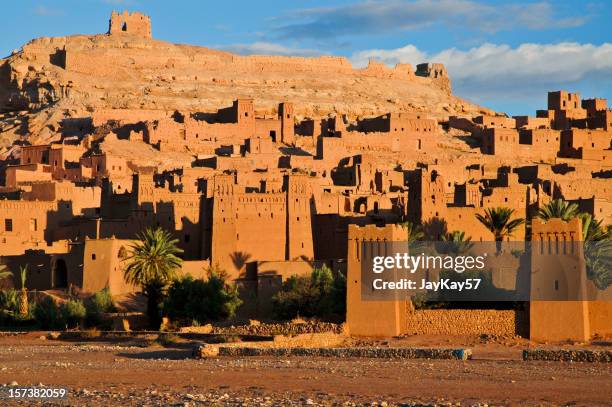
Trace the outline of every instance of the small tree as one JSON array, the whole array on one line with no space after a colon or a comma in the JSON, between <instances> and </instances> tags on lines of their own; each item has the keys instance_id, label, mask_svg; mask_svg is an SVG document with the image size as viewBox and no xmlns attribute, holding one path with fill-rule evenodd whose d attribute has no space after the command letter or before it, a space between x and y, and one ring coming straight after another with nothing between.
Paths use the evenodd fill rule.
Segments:
<instances>
[{"instance_id":1,"label":"small tree","mask_svg":"<svg viewBox=\"0 0 612 407\"><path fill-rule=\"evenodd\" d=\"M28 296L26 285L28 266L29 265L25 265L20 267L20 276L21 286L19 304L19 312L20 316L24 317L28 315L29 311L29 307Z\"/></svg>"},{"instance_id":2,"label":"small tree","mask_svg":"<svg viewBox=\"0 0 612 407\"><path fill-rule=\"evenodd\" d=\"M581 213L576 216L581 220L583 241L587 242L590 241L602 241L609 240L612 236L610 228L604 229L603 225L603 221L597 221L591 214L587 213Z\"/></svg>"},{"instance_id":3,"label":"small tree","mask_svg":"<svg viewBox=\"0 0 612 407\"><path fill-rule=\"evenodd\" d=\"M130 246L131 251L124 260L126 264L124 272L124 278L127 283L142 287L143 292L147 297L147 312L151 329L158 329L161 323L160 306L167 286L176 276L176 270L180 268L183 260L177 256L184 251L177 247L178 240L173 238L170 233L160 228L153 229L149 228L138 236L139 240Z\"/></svg>"},{"instance_id":4,"label":"small tree","mask_svg":"<svg viewBox=\"0 0 612 407\"><path fill-rule=\"evenodd\" d=\"M102 314L116 311L112 296L108 287L107 287L95 293L86 300L84 304L87 312L86 319L87 324L93 326L100 324L102 321Z\"/></svg>"},{"instance_id":5,"label":"small tree","mask_svg":"<svg viewBox=\"0 0 612 407\"><path fill-rule=\"evenodd\" d=\"M465 232L456 230L442 236L442 241L446 242L447 244L445 248L450 254L457 255L461 255L467 253L474 246L471 241L471 237L466 237Z\"/></svg>"},{"instance_id":6,"label":"small tree","mask_svg":"<svg viewBox=\"0 0 612 407\"><path fill-rule=\"evenodd\" d=\"M511 219L515 211L512 209L504 207L498 207L496 208L490 208L486 209L484 215L480 214L476 214L476 218L490 231L493 233L496 242L501 242L504 238L512 235L520 225L524 224L524 219L520 218Z\"/></svg>"},{"instance_id":7,"label":"small tree","mask_svg":"<svg viewBox=\"0 0 612 407\"><path fill-rule=\"evenodd\" d=\"M400 226L405 229L407 241L409 245L421 240L424 238L424 234L420 226L408 221L405 222L401 223L400 222Z\"/></svg>"},{"instance_id":8,"label":"small tree","mask_svg":"<svg viewBox=\"0 0 612 407\"><path fill-rule=\"evenodd\" d=\"M310 276L292 276L283 283L283 288L272 298L275 315L281 319L290 319L297 316L314 317L323 317L344 315L346 311L346 277L340 272L335 273L325 265L320 268L314 268Z\"/></svg>"},{"instance_id":9,"label":"small tree","mask_svg":"<svg viewBox=\"0 0 612 407\"><path fill-rule=\"evenodd\" d=\"M544 220L548 220L554 218L558 218L567 221L574 218L578 215L578 205L565 201L562 199L557 199L551 201L538 210L537 217Z\"/></svg>"},{"instance_id":10,"label":"small tree","mask_svg":"<svg viewBox=\"0 0 612 407\"><path fill-rule=\"evenodd\" d=\"M12 272L10 272L6 266L7 265L0 264L0 281L11 277L13 276Z\"/></svg>"},{"instance_id":11,"label":"small tree","mask_svg":"<svg viewBox=\"0 0 612 407\"><path fill-rule=\"evenodd\" d=\"M578 216L582 224L582 232L584 244L584 254L587 277L592 280L596 287L602 290L607 289L612 283L612 234L610 228L604 229L602 225L603 222L595 219L589 213L581 213Z\"/></svg>"},{"instance_id":12,"label":"small tree","mask_svg":"<svg viewBox=\"0 0 612 407\"><path fill-rule=\"evenodd\" d=\"M207 280L195 279L189 275L176 280L169 286L164 306L164 313L172 319L187 319L201 324L210 321L217 321L233 317L242 302L239 297L238 291L235 285L227 283L226 272L215 265L208 268L206 272L208 276Z\"/></svg>"}]
</instances>

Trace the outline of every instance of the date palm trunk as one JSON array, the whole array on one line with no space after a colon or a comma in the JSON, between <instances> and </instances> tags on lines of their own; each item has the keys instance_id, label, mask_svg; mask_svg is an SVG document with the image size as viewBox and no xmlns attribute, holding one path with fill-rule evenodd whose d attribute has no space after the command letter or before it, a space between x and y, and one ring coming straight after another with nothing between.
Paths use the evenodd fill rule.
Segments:
<instances>
[{"instance_id":1,"label":"date palm trunk","mask_svg":"<svg viewBox=\"0 0 612 407\"><path fill-rule=\"evenodd\" d=\"M27 316L29 312L29 304L27 290L26 288L22 288L20 292L19 301L19 315L22 316Z\"/></svg>"}]
</instances>

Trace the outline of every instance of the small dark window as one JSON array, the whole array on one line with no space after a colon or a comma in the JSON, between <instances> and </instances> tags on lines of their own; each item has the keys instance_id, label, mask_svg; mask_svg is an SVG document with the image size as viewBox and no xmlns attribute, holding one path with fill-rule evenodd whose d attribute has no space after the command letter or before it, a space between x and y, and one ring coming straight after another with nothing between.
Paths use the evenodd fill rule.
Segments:
<instances>
[{"instance_id":1,"label":"small dark window","mask_svg":"<svg viewBox=\"0 0 612 407\"><path fill-rule=\"evenodd\" d=\"M96 254L94 253L92 253L91 258L92 260L96 260Z\"/></svg>"},{"instance_id":2,"label":"small dark window","mask_svg":"<svg viewBox=\"0 0 612 407\"><path fill-rule=\"evenodd\" d=\"M557 280L555 280L554 285L556 291L560 290L559 289L559 281Z\"/></svg>"},{"instance_id":3,"label":"small dark window","mask_svg":"<svg viewBox=\"0 0 612 407\"><path fill-rule=\"evenodd\" d=\"M12 232L13 230L13 220L8 218L6 219L5 220L5 231L8 232Z\"/></svg>"}]
</instances>

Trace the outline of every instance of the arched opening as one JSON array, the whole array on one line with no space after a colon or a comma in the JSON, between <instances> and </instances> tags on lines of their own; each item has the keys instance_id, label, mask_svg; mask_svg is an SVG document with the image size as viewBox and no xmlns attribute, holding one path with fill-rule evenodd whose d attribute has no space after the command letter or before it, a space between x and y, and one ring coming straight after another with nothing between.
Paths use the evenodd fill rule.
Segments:
<instances>
[{"instance_id":1,"label":"arched opening","mask_svg":"<svg viewBox=\"0 0 612 407\"><path fill-rule=\"evenodd\" d=\"M125 22L123 22L122 27L122 31L125 31L123 32L127 31L127 23Z\"/></svg>"},{"instance_id":2,"label":"arched opening","mask_svg":"<svg viewBox=\"0 0 612 407\"><path fill-rule=\"evenodd\" d=\"M68 278L66 262L62 259L58 259L55 264L53 275L53 288L68 288Z\"/></svg>"}]
</instances>

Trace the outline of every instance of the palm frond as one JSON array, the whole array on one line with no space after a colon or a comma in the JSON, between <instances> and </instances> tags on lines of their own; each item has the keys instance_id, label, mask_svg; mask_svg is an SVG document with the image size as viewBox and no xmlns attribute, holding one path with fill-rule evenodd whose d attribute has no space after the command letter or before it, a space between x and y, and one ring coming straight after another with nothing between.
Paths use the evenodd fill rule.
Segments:
<instances>
[{"instance_id":1,"label":"palm frond","mask_svg":"<svg viewBox=\"0 0 612 407\"><path fill-rule=\"evenodd\" d=\"M153 285L164 286L176 277L176 270L180 268L182 264L182 259L178 256L184 251L177 246L179 240L174 238L170 233L160 228L155 229L147 229L138 236L139 240L130 245L130 252L124 260L126 266L124 272L124 279L128 284L144 286Z\"/></svg>"},{"instance_id":2,"label":"palm frond","mask_svg":"<svg viewBox=\"0 0 612 407\"><path fill-rule=\"evenodd\" d=\"M475 214L476 218L489 230L492 232L496 241L500 241L505 237L511 236L515 232L517 228L525 222L523 218L519 218L511 219L515 211L512 209L505 207L499 207L495 208L486 208L484 214Z\"/></svg>"},{"instance_id":3,"label":"palm frond","mask_svg":"<svg viewBox=\"0 0 612 407\"><path fill-rule=\"evenodd\" d=\"M577 204L566 201L562 199L557 199L551 201L538 210L537 217L544 220L548 220L554 218L558 218L567 221L577 216L579 208Z\"/></svg>"}]
</instances>

